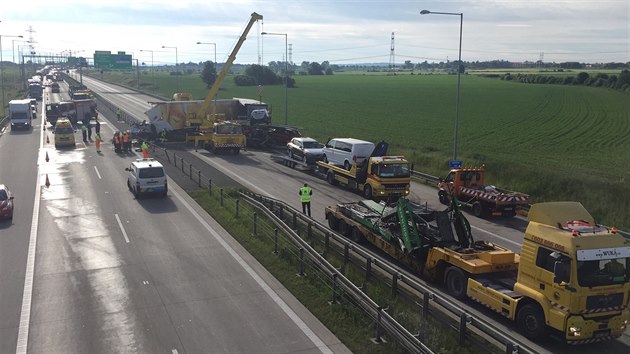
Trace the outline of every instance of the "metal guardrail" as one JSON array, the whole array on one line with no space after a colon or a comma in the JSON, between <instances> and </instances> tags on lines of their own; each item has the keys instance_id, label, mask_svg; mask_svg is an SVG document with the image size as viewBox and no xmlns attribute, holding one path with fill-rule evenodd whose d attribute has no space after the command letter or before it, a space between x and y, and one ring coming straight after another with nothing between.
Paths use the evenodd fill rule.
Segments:
<instances>
[{"instance_id":1,"label":"metal guardrail","mask_svg":"<svg viewBox=\"0 0 630 354\"><path fill-rule=\"evenodd\" d=\"M438 292L433 288L420 282L417 277L401 269L394 266L387 260L331 230L327 227L301 214L285 202L251 192L241 192L242 196L258 201L265 207L264 211L268 215L273 215L273 219L289 232L299 238L300 247L310 247L304 240L297 235L279 218L272 213L277 210L284 211L293 211L294 224L296 217L301 222L329 236L344 247L344 253L351 252L355 256L361 258L363 263L370 263L372 268L377 267L392 279L390 283L393 292L398 292L401 283L414 291L418 296L414 301L421 306L424 313L429 311L428 306L446 311L450 317L459 319L458 327L461 335L461 331L466 331L467 325L492 338L497 342L505 345L505 353L535 353L534 350L529 349L527 345L511 337L508 331L498 328L483 318L478 317L466 312L460 305ZM364 294L357 288L358 293L354 293L356 286L348 287L352 294L363 298ZM313 258L320 263L319 254L315 252L318 257ZM269 209L265 204L271 205ZM374 308L370 312L373 314Z\"/></svg>"}]
</instances>

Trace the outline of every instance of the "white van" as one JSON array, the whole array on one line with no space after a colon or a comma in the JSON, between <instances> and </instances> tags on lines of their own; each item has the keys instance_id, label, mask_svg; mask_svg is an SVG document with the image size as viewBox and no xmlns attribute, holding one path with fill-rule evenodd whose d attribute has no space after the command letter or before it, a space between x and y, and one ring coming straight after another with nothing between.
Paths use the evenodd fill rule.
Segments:
<instances>
[{"instance_id":1,"label":"white van","mask_svg":"<svg viewBox=\"0 0 630 354\"><path fill-rule=\"evenodd\" d=\"M375 147L375 143L351 138L334 138L327 143L323 149L323 161L338 165L343 165L345 169L350 170L351 166L355 163L359 165L361 164L370 157Z\"/></svg>"},{"instance_id":2,"label":"white van","mask_svg":"<svg viewBox=\"0 0 630 354\"><path fill-rule=\"evenodd\" d=\"M152 193L160 194L167 197L168 187L167 177L162 164L158 161L152 158L143 158L141 159L137 159L131 163L130 167L124 170L128 171L127 185L137 199L142 195Z\"/></svg>"}]
</instances>

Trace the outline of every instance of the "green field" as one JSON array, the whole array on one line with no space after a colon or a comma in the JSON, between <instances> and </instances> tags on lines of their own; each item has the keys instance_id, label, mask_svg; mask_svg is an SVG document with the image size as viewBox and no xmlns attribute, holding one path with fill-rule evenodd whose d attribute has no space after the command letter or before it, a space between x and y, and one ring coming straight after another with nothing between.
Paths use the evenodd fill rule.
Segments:
<instances>
[{"instance_id":1,"label":"green field","mask_svg":"<svg viewBox=\"0 0 630 354\"><path fill-rule=\"evenodd\" d=\"M462 79L458 155L465 165L486 164L489 182L501 187L530 193L532 201L575 200L582 202L600 222L628 229L627 212L630 208L629 154L630 150L630 94L601 88L576 86L528 84L464 75ZM299 127L303 133L323 141L330 137L346 136L375 141L384 140L389 142L393 153L404 154L414 162L416 170L436 175L445 175L452 151L455 116L456 75L406 75L366 75L295 76L297 87L289 89L289 124ZM263 101L271 103L274 123L284 124L285 91L283 86L264 87ZM176 78L156 72L154 88L149 74L141 75L141 86L146 90L154 90L167 98L174 92ZM228 75L218 98L240 97L257 98L257 87L236 87ZM193 93L195 98L203 98L208 91L197 75L179 76L179 90ZM104 78L136 85L132 79L106 73Z\"/></svg>"}]
</instances>

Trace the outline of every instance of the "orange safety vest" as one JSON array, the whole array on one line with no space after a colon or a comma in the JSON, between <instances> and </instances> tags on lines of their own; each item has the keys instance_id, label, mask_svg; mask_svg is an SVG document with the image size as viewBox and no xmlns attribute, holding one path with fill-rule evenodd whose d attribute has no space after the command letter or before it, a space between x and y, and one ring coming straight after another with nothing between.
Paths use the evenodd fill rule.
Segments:
<instances>
[{"instance_id":1,"label":"orange safety vest","mask_svg":"<svg viewBox=\"0 0 630 354\"><path fill-rule=\"evenodd\" d=\"M125 143L128 142L128 134L124 134L122 137L124 143L125 141Z\"/></svg>"},{"instance_id":2,"label":"orange safety vest","mask_svg":"<svg viewBox=\"0 0 630 354\"><path fill-rule=\"evenodd\" d=\"M118 135L114 135L114 143L117 144L119 143L119 139Z\"/></svg>"}]
</instances>

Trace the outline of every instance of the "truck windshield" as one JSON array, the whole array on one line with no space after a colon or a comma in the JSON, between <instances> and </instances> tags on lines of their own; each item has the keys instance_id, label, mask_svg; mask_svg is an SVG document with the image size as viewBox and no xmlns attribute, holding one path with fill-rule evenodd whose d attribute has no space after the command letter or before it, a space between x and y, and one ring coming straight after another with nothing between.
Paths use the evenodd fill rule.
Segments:
<instances>
[{"instance_id":1,"label":"truck windshield","mask_svg":"<svg viewBox=\"0 0 630 354\"><path fill-rule=\"evenodd\" d=\"M232 125L218 125L216 129L217 134L241 134L241 128L240 126Z\"/></svg>"},{"instance_id":2,"label":"truck windshield","mask_svg":"<svg viewBox=\"0 0 630 354\"><path fill-rule=\"evenodd\" d=\"M401 178L410 177L410 172L409 165L407 164L395 163L397 164L381 164L379 171L379 177L397 178Z\"/></svg>"},{"instance_id":3,"label":"truck windshield","mask_svg":"<svg viewBox=\"0 0 630 354\"><path fill-rule=\"evenodd\" d=\"M612 285L627 282L630 278L630 258L617 258L619 259L579 261L577 262L578 282L580 286L588 287Z\"/></svg>"},{"instance_id":4,"label":"truck windshield","mask_svg":"<svg viewBox=\"0 0 630 354\"><path fill-rule=\"evenodd\" d=\"M26 112L15 112L11 114L11 118L14 119L27 119L27 115Z\"/></svg>"}]
</instances>

